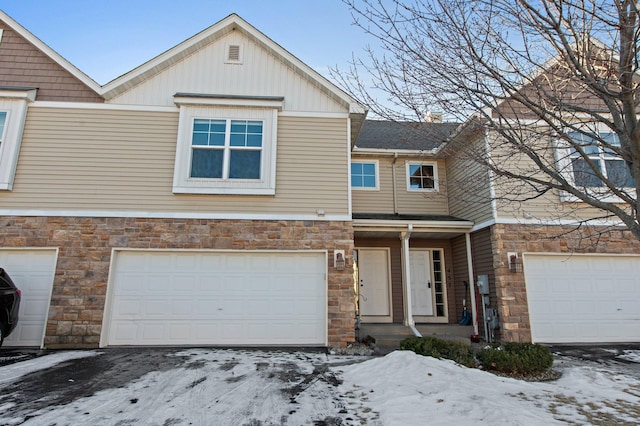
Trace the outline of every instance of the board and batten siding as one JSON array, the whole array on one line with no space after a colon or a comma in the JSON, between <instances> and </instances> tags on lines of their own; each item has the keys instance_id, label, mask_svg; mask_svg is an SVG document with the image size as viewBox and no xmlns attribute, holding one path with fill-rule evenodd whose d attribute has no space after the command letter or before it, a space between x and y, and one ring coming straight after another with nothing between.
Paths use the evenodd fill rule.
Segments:
<instances>
[{"instance_id":1,"label":"board and batten siding","mask_svg":"<svg viewBox=\"0 0 640 426\"><path fill-rule=\"evenodd\" d=\"M99 109L29 107L13 191L0 192L0 203L3 209L22 210L145 212L159 212L171 214L258 214L315 215L319 208L328 215L348 215L348 190L347 119L295 117L278 117L278 131L276 196L172 194L178 122L178 112L163 112Z\"/></svg>"},{"instance_id":2,"label":"board and batten siding","mask_svg":"<svg viewBox=\"0 0 640 426\"><path fill-rule=\"evenodd\" d=\"M407 191L407 187L405 159L397 159L395 165L395 182L397 206L397 211L394 211L393 188L393 159L385 158L360 157L353 155L352 161L364 161L377 160L379 164L379 190L363 190L353 189L352 194L353 211L357 213L387 213L410 214L448 214L447 189L446 181L447 175L444 160L438 160L438 178L440 183L438 192ZM437 161L433 160L416 159L415 162L424 161Z\"/></svg>"},{"instance_id":3,"label":"board and batten siding","mask_svg":"<svg viewBox=\"0 0 640 426\"><path fill-rule=\"evenodd\" d=\"M194 53L180 60L153 76L109 100L108 103L117 104L157 105L174 106L173 96L175 93L224 94L238 96L284 96L285 100L283 108L286 111L307 111L337 113L344 113L349 106L334 100L327 91L319 88L318 83L311 80L282 59L239 31L234 31L201 48ZM238 44L242 46L242 63L225 63L226 46L230 44Z\"/></svg>"}]
</instances>

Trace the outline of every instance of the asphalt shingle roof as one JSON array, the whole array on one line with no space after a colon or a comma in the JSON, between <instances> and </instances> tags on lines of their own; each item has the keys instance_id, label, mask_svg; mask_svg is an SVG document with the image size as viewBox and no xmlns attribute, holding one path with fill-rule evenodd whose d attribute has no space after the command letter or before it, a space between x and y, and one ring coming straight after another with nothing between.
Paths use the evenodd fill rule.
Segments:
<instances>
[{"instance_id":1,"label":"asphalt shingle roof","mask_svg":"<svg viewBox=\"0 0 640 426\"><path fill-rule=\"evenodd\" d=\"M446 139L459 125L459 123L438 123L416 122L405 122L366 120L356 142L356 147L361 148L399 150L413 150L428 151L438 148Z\"/></svg>"}]
</instances>

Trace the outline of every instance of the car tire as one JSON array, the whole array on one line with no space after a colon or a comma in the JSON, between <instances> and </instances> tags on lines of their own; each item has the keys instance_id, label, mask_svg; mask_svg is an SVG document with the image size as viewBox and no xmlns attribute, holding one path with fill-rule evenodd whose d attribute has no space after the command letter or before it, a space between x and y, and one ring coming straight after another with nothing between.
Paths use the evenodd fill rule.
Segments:
<instances>
[{"instance_id":1,"label":"car tire","mask_svg":"<svg viewBox=\"0 0 640 426\"><path fill-rule=\"evenodd\" d=\"M5 330L5 326L4 322L0 321L0 347L2 346L4 339L5 335L4 330Z\"/></svg>"}]
</instances>

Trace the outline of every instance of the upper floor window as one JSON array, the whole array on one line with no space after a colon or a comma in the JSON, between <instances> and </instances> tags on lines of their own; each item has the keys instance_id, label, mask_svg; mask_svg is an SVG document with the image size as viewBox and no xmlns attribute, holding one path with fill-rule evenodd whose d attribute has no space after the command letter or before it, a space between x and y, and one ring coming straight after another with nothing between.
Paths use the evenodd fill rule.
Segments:
<instances>
[{"instance_id":1,"label":"upper floor window","mask_svg":"<svg viewBox=\"0 0 640 426\"><path fill-rule=\"evenodd\" d=\"M28 103L35 100L37 89L21 88L2 88L0 91L0 190L12 190L19 156L22 139L22 135L27 113Z\"/></svg>"},{"instance_id":2,"label":"upper floor window","mask_svg":"<svg viewBox=\"0 0 640 426\"><path fill-rule=\"evenodd\" d=\"M352 161L351 166L351 187L355 189L370 189L374 190L379 189L378 170L378 161Z\"/></svg>"},{"instance_id":3,"label":"upper floor window","mask_svg":"<svg viewBox=\"0 0 640 426\"><path fill-rule=\"evenodd\" d=\"M276 170L277 118L283 102L283 98L185 94L176 94L174 99L180 106L180 116L173 186L173 193L228 194L275 195Z\"/></svg>"},{"instance_id":4,"label":"upper floor window","mask_svg":"<svg viewBox=\"0 0 640 426\"><path fill-rule=\"evenodd\" d=\"M411 162L407 162L406 166L407 172L407 189L410 191L431 191L433 192L438 191L437 163L426 163L422 162L418 163Z\"/></svg>"},{"instance_id":5,"label":"upper floor window","mask_svg":"<svg viewBox=\"0 0 640 426\"><path fill-rule=\"evenodd\" d=\"M0 112L0 148L4 140L4 135L5 123L7 115L7 112L3 112Z\"/></svg>"},{"instance_id":6,"label":"upper floor window","mask_svg":"<svg viewBox=\"0 0 640 426\"><path fill-rule=\"evenodd\" d=\"M621 145L617 134L610 132L603 132L598 135L594 133L568 132L568 135L575 144L579 146L593 166L589 165L588 161L581 155L575 147L570 147L569 156L572 166L573 179L576 186L581 187L604 187L605 185L601 178L596 174L595 170L599 171L603 177L617 187L634 187L634 181L629 169L623 160L611 149L606 148L597 140L601 140L614 149Z\"/></svg>"},{"instance_id":7,"label":"upper floor window","mask_svg":"<svg viewBox=\"0 0 640 426\"><path fill-rule=\"evenodd\" d=\"M191 164L190 177L195 178L230 179L261 179L261 164L264 121L250 120L213 119L196 118L193 123Z\"/></svg>"}]
</instances>

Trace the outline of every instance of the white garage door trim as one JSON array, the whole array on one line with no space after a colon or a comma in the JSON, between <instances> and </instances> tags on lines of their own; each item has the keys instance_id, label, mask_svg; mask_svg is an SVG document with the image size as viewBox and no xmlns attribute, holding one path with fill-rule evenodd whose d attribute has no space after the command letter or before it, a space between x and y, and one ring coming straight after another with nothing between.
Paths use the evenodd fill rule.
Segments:
<instances>
[{"instance_id":1,"label":"white garage door trim","mask_svg":"<svg viewBox=\"0 0 640 426\"><path fill-rule=\"evenodd\" d=\"M166 345L237 345L252 346L265 345L326 346L328 338L327 304L328 296L327 273L327 250L286 251L280 250L113 249L100 344L101 346ZM157 271L156 276L142 271ZM236 286L225 285L232 281ZM290 300L281 296L291 295ZM177 272L172 278L171 271ZM247 296L256 298L251 301Z\"/></svg>"},{"instance_id":2,"label":"white garage door trim","mask_svg":"<svg viewBox=\"0 0 640 426\"><path fill-rule=\"evenodd\" d=\"M567 254L545 253L523 253L523 262L532 340L539 343L619 343L640 341L640 256L631 254Z\"/></svg>"},{"instance_id":3,"label":"white garage door trim","mask_svg":"<svg viewBox=\"0 0 640 426\"><path fill-rule=\"evenodd\" d=\"M3 347L44 347L44 339L52 294L59 249L55 248L24 247L26 248L0 248L0 267L4 267L22 293L18 324L10 336L5 339Z\"/></svg>"}]
</instances>

